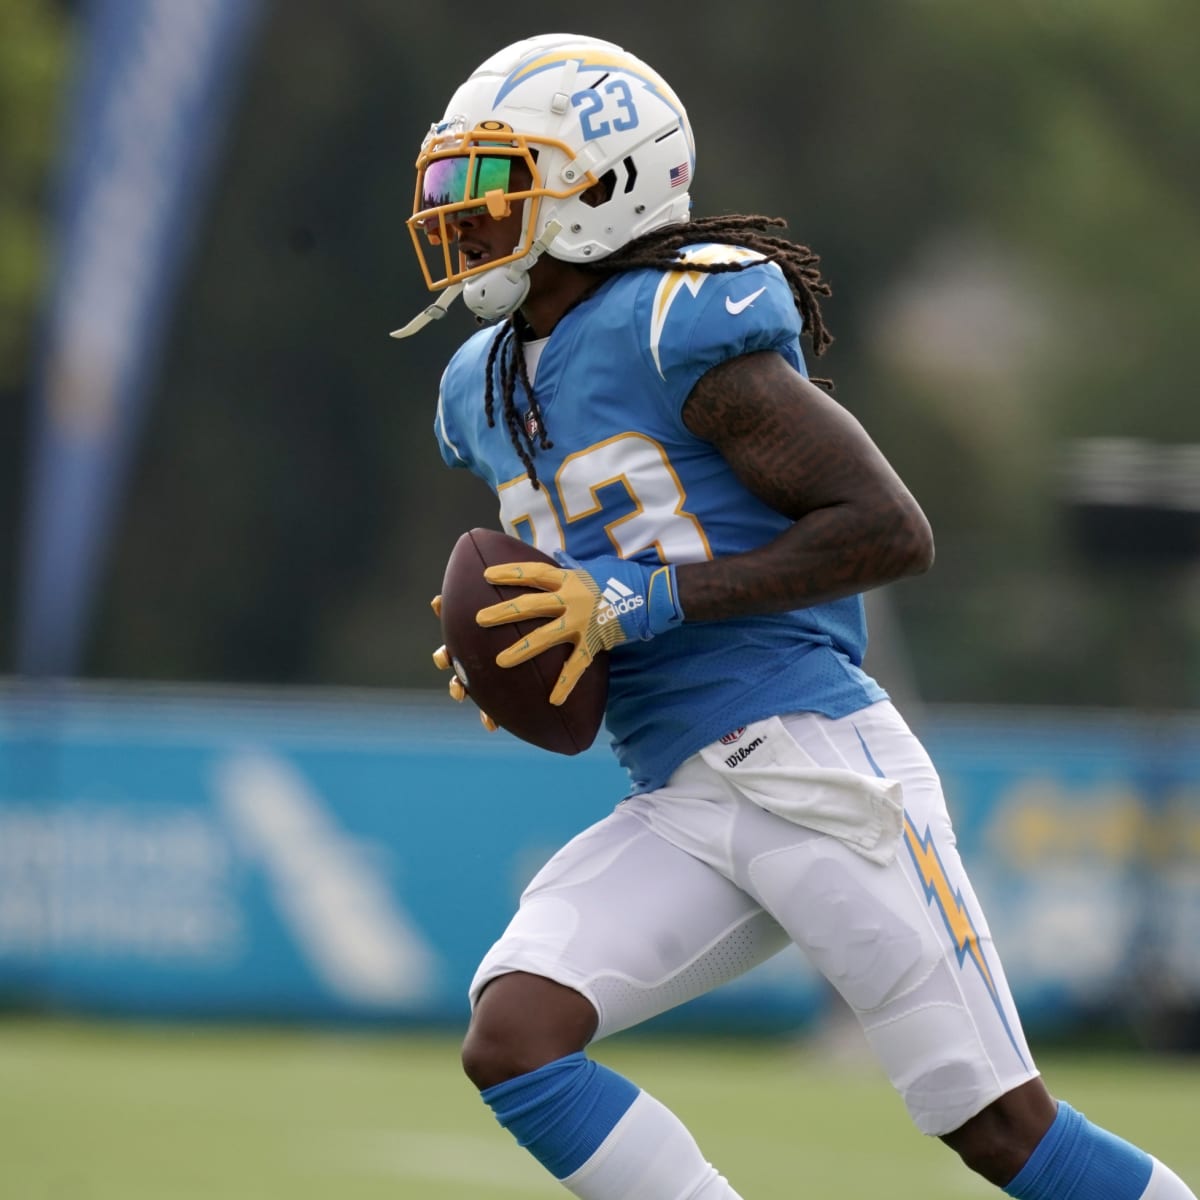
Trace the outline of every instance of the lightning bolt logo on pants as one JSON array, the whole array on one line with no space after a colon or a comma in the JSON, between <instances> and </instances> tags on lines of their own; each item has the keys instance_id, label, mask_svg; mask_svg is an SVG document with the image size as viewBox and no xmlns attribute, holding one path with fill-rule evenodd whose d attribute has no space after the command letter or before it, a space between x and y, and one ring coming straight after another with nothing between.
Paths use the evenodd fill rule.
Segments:
<instances>
[{"instance_id":1,"label":"lightning bolt logo on pants","mask_svg":"<svg viewBox=\"0 0 1200 1200\"><path fill-rule=\"evenodd\" d=\"M933 841L932 833L927 825L924 836L919 835L906 812L904 827L904 839L922 884L927 900L938 908L954 946L960 968L969 957L980 975L1014 1049L1024 1064L1024 1057L1011 1028L993 974L983 953L978 934L963 901L961 891L952 887Z\"/></svg>"}]
</instances>

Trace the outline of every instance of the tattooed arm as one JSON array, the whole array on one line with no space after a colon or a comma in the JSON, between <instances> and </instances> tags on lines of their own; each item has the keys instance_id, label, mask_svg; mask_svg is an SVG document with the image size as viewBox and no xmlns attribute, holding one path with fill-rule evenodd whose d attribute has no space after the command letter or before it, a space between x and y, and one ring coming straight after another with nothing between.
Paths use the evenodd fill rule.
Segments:
<instances>
[{"instance_id":1,"label":"tattooed arm","mask_svg":"<svg viewBox=\"0 0 1200 1200\"><path fill-rule=\"evenodd\" d=\"M805 607L859 592L929 569L934 555L930 527L914 498L855 418L774 352L760 352L724 362L703 375L686 400L682 416L690 431L717 447L745 488L795 523L775 540L748 553L677 567L680 603L689 620L709 620Z\"/></svg>"}]
</instances>

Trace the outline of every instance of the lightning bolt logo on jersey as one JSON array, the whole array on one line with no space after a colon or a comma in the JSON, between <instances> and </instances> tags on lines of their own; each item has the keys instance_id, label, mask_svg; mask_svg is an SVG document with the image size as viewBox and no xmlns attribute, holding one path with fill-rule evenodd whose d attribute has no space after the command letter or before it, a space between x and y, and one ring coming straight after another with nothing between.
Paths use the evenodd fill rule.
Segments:
<instances>
[{"instance_id":1,"label":"lightning bolt logo on jersey","mask_svg":"<svg viewBox=\"0 0 1200 1200\"><path fill-rule=\"evenodd\" d=\"M715 449L689 432L680 413L697 380L721 361L759 351L776 351L801 372L800 317L781 269L745 248L699 244L680 253L685 260L747 263L741 271L716 274L638 270L616 274L562 319L541 351L534 388L554 448L536 453L540 488L535 488L513 447L503 418L489 429L484 414L485 367L496 328L480 330L458 350L444 373L434 429L446 463L471 469L495 490L504 529L549 554L561 549L580 561L612 554L650 564L694 562L744 552L777 537L791 522L747 492ZM735 727L781 712L805 709L838 718L886 696L861 667L867 637L860 596L791 612L710 623L688 623L659 639L616 647L611 654L607 725L636 792L659 787L682 760ZM603 598L615 611L628 600L608 583ZM492 387L501 396L498 364Z\"/></svg>"}]
</instances>

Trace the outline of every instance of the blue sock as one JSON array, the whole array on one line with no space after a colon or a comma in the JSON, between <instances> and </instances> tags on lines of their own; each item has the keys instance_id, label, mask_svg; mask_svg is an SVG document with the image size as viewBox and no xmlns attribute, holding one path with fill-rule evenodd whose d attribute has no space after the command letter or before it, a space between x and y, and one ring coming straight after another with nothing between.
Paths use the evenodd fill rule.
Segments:
<instances>
[{"instance_id":1,"label":"blue sock","mask_svg":"<svg viewBox=\"0 0 1200 1200\"><path fill-rule=\"evenodd\" d=\"M640 1093L638 1088L620 1075L588 1059L581 1051L545 1065L534 1071L481 1091L481 1096L493 1110L497 1120L559 1180L571 1175L591 1157Z\"/></svg>"},{"instance_id":2,"label":"blue sock","mask_svg":"<svg viewBox=\"0 0 1200 1200\"><path fill-rule=\"evenodd\" d=\"M1060 1101L1056 1118L1022 1169L1002 1191L1018 1200L1136 1200L1143 1195L1152 1171L1152 1160L1145 1152L1092 1123L1064 1102Z\"/></svg>"}]
</instances>

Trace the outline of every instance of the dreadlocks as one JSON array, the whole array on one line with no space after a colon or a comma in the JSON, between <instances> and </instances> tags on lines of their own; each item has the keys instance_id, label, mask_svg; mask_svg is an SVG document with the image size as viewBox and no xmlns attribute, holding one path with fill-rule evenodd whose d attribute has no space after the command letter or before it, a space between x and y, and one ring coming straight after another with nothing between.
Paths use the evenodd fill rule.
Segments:
<instances>
[{"instance_id":1,"label":"dreadlocks","mask_svg":"<svg viewBox=\"0 0 1200 1200\"><path fill-rule=\"evenodd\" d=\"M825 325L818 297L832 294L819 269L819 257L808 247L765 231L787 228L785 219L755 215L726 215L660 227L632 241L605 259L577 264L580 270L597 277L596 284L617 273L637 269L714 274L740 271L754 264L750 261L704 262L682 260L678 252L688 245L705 242L745 247L778 264L789 284L815 357L822 355L833 339ZM535 488L540 486L533 460L536 448L552 449L540 408L529 379L523 349L523 322L515 312L501 324L489 350L486 366L485 413L489 427L495 424L494 376L499 362L502 415L511 441ZM529 402L525 418L519 414L515 395L518 380ZM592 288L577 303L592 293Z\"/></svg>"}]
</instances>

